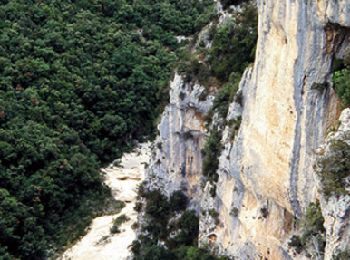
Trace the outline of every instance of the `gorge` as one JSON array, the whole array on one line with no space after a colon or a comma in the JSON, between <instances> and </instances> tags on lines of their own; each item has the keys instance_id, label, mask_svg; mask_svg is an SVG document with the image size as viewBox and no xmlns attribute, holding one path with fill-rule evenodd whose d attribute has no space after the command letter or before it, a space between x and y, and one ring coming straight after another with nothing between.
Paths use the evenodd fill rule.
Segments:
<instances>
[{"instance_id":1,"label":"gorge","mask_svg":"<svg viewBox=\"0 0 350 260\"><path fill-rule=\"evenodd\" d=\"M157 140L159 144L152 159L151 167L146 178L149 189L158 189L169 196L172 191L180 189L192 200L190 206L198 211L200 224L199 239L201 246L208 246L215 254L231 256L239 259L345 259L349 251L350 223L349 185L343 194L332 193L329 198L323 194L323 185L315 169L315 165L322 145L329 146L331 136L338 130L347 134L335 134L349 146L348 118L350 110L344 110L339 120L341 109L333 88L333 73L335 61L347 59L350 52L350 3L346 1L262 1L257 1L259 16L259 35L254 65L249 66L243 74L236 97L229 107L226 122L240 122L238 130L228 124L224 127L221 142L223 149L219 155L218 181L213 182L204 177L198 162L202 160L203 139L207 132L202 127L212 97L200 102L201 85L197 82L186 83L177 74L171 86L170 104L164 113L159 127L160 135ZM312 204L320 202L325 230L318 241L301 242L306 250L295 251L290 247L292 235L303 233L303 226L299 221L304 219ZM345 172L349 172L348 158ZM235 130L235 138L230 137Z\"/></svg>"},{"instance_id":2,"label":"gorge","mask_svg":"<svg viewBox=\"0 0 350 260\"><path fill-rule=\"evenodd\" d=\"M0 259L48 259L71 260L108 259L133 260L256 260L312 259L323 260L350 260L350 0L110 0L42 1L2 0L0 4L0 139Z\"/></svg>"}]
</instances>

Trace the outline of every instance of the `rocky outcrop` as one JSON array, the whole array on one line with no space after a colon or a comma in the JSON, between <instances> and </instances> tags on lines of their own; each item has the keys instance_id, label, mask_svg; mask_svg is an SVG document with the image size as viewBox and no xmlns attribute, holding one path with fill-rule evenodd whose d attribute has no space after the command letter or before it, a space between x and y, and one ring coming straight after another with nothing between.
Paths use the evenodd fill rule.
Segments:
<instances>
[{"instance_id":1,"label":"rocky outcrop","mask_svg":"<svg viewBox=\"0 0 350 260\"><path fill-rule=\"evenodd\" d=\"M219 215L219 225L213 230L202 234L202 243L211 243L210 237L216 236L215 244L220 253L232 255L240 259L253 259L264 257L271 259L289 259L285 245L293 230L293 220L301 216L310 202L314 201L318 195L316 177L313 167L316 156L315 150L324 142L326 131L336 117L336 102L332 84L332 63L336 55L340 55L349 38L347 29L349 25L350 5L347 1L258 1L259 9L259 37L255 65L247 70L241 84L243 99L242 121L240 129L234 141L224 140L225 148L220 158L219 181L217 185L218 192L215 201L208 206L204 195L202 207L215 207ZM235 114L240 113L234 103L230 109L228 121Z\"/></svg>"},{"instance_id":2,"label":"rocky outcrop","mask_svg":"<svg viewBox=\"0 0 350 260\"><path fill-rule=\"evenodd\" d=\"M322 212L325 219L326 237L326 244L325 259L331 259L340 253L345 252L350 253L350 173L348 173L345 189L348 194L337 195L333 195L329 197L322 196ZM338 129L332 132L327 136L326 143L318 150L319 154L319 160L332 162L330 158L336 158L337 160L341 160L336 152L337 152L337 144L343 144L347 147L347 151L350 151L350 109L346 109L342 113L339 119L340 125ZM322 175L322 166L318 169ZM345 163L340 161L334 164ZM321 182L319 186L323 186ZM343 146L340 147L344 150Z\"/></svg>"},{"instance_id":3,"label":"rocky outcrop","mask_svg":"<svg viewBox=\"0 0 350 260\"><path fill-rule=\"evenodd\" d=\"M212 96L200 102L203 88L197 84L185 83L181 76L176 75L171 87L171 100L164 113L159 127L160 133L153 150L152 161L148 176L150 188L158 188L168 194L177 189L185 190L196 206L200 204L200 245L209 245L215 253L233 256L239 259L289 259L296 258L287 250L287 243L295 229L295 220L301 217L309 204L323 197L319 192L318 179L314 167L317 156L316 150L324 143L328 129L333 126L337 118L337 101L332 85L332 66L335 58L342 58L347 51L350 40L350 3L346 1L321 0L317 1L271 1L259 0L259 36L255 64L246 70L240 84L240 88L234 102L230 106L226 122L241 122L238 130L228 124L223 133L222 143L224 148L220 156L219 177L214 198L210 192L213 184L204 182L201 176L201 151L205 137L205 129L202 118L208 111L212 103ZM338 201L334 199L321 203L326 220L327 239L326 258L329 259L336 249L343 249L345 244L349 243L347 215L350 207L348 199L343 198Z\"/></svg>"},{"instance_id":4,"label":"rocky outcrop","mask_svg":"<svg viewBox=\"0 0 350 260\"><path fill-rule=\"evenodd\" d=\"M159 189L168 195L177 190L185 191L188 196L191 200L194 208L198 208L200 195L202 190L201 186L202 178L201 170L202 168L202 156L201 151L204 145L206 133L205 122L204 118L212 106L213 96L207 93L206 88L194 82L186 82L183 76L176 73L170 85L170 102L163 113L159 127L159 135L154 144L152 152L150 165L147 176L147 186L151 189Z\"/></svg>"}]
</instances>

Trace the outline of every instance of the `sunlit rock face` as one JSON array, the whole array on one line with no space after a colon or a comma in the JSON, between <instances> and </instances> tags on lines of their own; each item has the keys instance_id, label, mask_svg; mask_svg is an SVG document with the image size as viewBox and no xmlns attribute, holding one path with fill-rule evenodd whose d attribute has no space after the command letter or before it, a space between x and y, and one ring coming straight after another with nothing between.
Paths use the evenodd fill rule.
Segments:
<instances>
[{"instance_id":1,"label":"sunlit rock face","mask_svg":"<svg viewBox=\"0 0 350 260\"><path fill-rule=\"evenodd\" d=\"M154 189L159 189L164 193L168 195L177 190L181 190L185 192L191 200L193 208L198 208L201 191L202 169L202 156L201 151L204 145L206 135L205 120L205 116L212 105L213 96L206 94L206 89L198 84L191 82L186 82L181 75L175 73L174 78L170 85L170 102L163 113L159 127L159 135L155 142L152 151L150 166L148 171L147 178L149 188Z\"/></svg>"},{"instance_id":2,"label":"sunlit rock face","mask_svg":"<svg viewBox=\"0 0 350 260\"><path fill-rule=\"evenodd\" d=\"M284 259L293 258L286 249L286 243L294 229L293 219L301 216L307 206L319 196L315 172L313 168L316 156L315 150L324 142L327 129L336 119L336 101L332 86L332 62L335 56L341 56L349 37L347 26L350 26L350 1L258 1L259 13L259 37L255 65L246 71L240 86L243 94L243 108L234 104L230 105L229 120L240 114L242 118L240 129L234 141L224 137L225 148L220 158L219 181L217 185L217 198L209 198L208 188L202 197L202 209L214 208L219 214L219 224L214 225L207 216L201 218L201 235L200 239L202 244L211 244L217 252L235 256L239 259L258 259L263 256L272 259Z\"/></svg>"},{"instance_id":3,"label":"sunlit rock face","mask_svg":"<svg viewBox=\"0 0 350 260\"><path fill-rule=\"evenodd\" d=\"M303 215L307 206L318 199L323 200L319 191L318 178L314 168L318 148L324 144L328 129L333 126L339 114L338 104L332 85L332 64L335 57L342 58L350 41L350 2L345 0L341 1L320 0L316 1L288 0L263 1L258 0L259 18L259 36L255 63L246 70L240 83L239 98L230 105L227 121L234 120L242 121L234 139L230 133L230 126L224 129L222 143L224 148L220 156L219 179L216 185L216 196L212 197L210 193L211 185L204 182L201 173L202 168L200 151L204 145L206 134L203 118L212 106L212 96L202 97L204 88L196 84L184 81L181 76L176 74L171 86L170 104L165 109L159 127L160 134L154 144L151 162L146 179L150 188L159 189L164 193L170 195L174 190L183 189L192 200L192 206L198 209L200 220L200 245L204 246L209 245L213 252L236 257L236 259L302 259L302 256L292 255L287 247L287 243L296 230L295 220ZM341 235L332 235L335 230L342 230L347 222L341 212L348 212L350 207L348 201L344 200L332 209L330 201L321 203L323 213L326 219L327 241L334 241L326 247L326 259L330 259L336 248L344 248L344 244L348 243L347 231Z\"/></svg>"}]
</instances>

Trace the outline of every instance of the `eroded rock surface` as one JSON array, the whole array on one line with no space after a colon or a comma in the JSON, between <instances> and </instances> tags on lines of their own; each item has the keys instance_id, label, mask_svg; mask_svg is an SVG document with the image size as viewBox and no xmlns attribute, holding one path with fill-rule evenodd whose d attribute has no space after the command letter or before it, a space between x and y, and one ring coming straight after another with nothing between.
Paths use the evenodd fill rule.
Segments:
<instances>
[{"instance_id":1,"label":"eroded rock surface","mask_svg":"<svg viewBox=\"0 0 350 260\"><path fill-rule=\"evenodd\" d=\"M210 192L211 184L201 185L201 156L200 151L205 138L202 116L210 107L211 98L199 102L201 86L184 82L180 76L176 75L172 85L170 105L166 108L159 127L160 133L152 157L149 177L152 188L158 188L168 194L177 189L186 190L192 201L200 201L199 212L207 212L215 210L218 214L200 214L200 245L210 245L215 253L233 256L239 259L292 259L300 257L289 254L287 247L288 241L295 230L295 220L301 217L310 203L320 199L321 195L314 166L317 158L316 150L324 143L328 131L337 120L338 104L332 85L332 69L334 58L342 58L349 45L350 9L350 2L325 0L313 1L271 1L259 0L259 36L255 64L247 69L240 84L240 102L234 101L230 106L227 121L238 120L242 123L234 138L230 138L232 129L228 127L224 130L222 142L224 148L220 157L219 180L216 186L216 196L211 196ZM344 244L348 244L347 231L341 236L337 234L339 227L342 231L348 228L343 212L348 212L350 206L348 201L342 198L339 202L332 200L328 203L340 205L332 207L322 204L326 220L327 239L326 258L330 259L332 251ZM186 139L187 132L191 138Z\"/></svg>"},{"instance_id":2,"label":"eroded rock surface","mask_svg":"<svg viewBox=\"0 0 350 260\"><path fill-rule=\"evenodd\" d=\"M198 208L201 191L202 173L201 175L202 163L202 157L201 150L204 145L206 133L205 122L204 118L212 105L213 97L206 93L206 89L198 84L190 82L186 82L183 77L176 72L174 78L170 85L170 103L164 110L161 121L158 127L159 131L159 136L154 143L152 152L150 165L147 176L147 184L150 189L159 189L168 196L175 191L180 189L186 192L188 196L192 199L192 204L194 208Z\"/></svg>"},{"instance_id":3,"label":"eroded rock surface","mask_svg":"<svg viewBox=\"0 0 350 260\"><path fill-rule=\"evenodd\" d=\"M210 207L214 205L219 213L220 225L202 236L216 235L216 244L220 253L232 255L241 259L266 257L270 259L286 259L290 257L285 249L285 244L293 230L293 219L301 216L310 202L315 201L318 195L318 190L315 172L313 168L316 156L315 150L324 142L326 131L336 118L336 104L334 92L332 88L332 63L334 58L340 51L349 36L345 29L349 24L349 3L344 1L263 1L258 1L259 11L259 37L255 65L246 72L241 84L243 98L242 123L238 134L233 143L225 139L225 149L220 158L218 195ZM237 113L236 106L232 105L228 116ZM314 87L324 85L322 89Z\"/></svg>"}]
</instances>

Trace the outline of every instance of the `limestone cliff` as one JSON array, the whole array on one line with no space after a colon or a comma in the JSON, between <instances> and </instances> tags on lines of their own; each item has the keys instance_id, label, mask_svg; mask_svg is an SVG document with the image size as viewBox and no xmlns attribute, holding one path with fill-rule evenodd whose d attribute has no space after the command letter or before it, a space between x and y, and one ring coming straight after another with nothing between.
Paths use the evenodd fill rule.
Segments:
<instances>
[{"instance_id":1,"label":"limestone cliff","mask_svg":"<svg viewBox=\"0 0 350 260\"><path fill-rule=\"evenodd\" d=\"M204 123L204 117L212 106L213 96L206 94L206 89L197 83L190 82L186 82L183 76L175 73L174 79L170 84L170 104L165 108L159 126L159 136L154 143L147 180L150 189L159 189L168 195L177 190L181 190L185 191L192 201L192 205L198 209L200 194L202 193L201 182L203 182L201 173L202 165L202 157L201 150L204 145L206 133L206 129Z\"/></svg>"},{"instance_id":2,"label":"limestone cliff","mask_svg":"<svg viewBox=\"0 0 350 260\"><path fill-rule=\"evenodd\" d=\"M291 236L297 231L295 220L301 218L310 203L320 199L327 233L326 259L331 259L337 248L346 250L349 245L349 227L344 218L348 217L350 205L348 196L327 201L319 191L318 177L314 167L317 156L316 150L325 143L327 131L337 121L337 101L332 85L332 67L335 58L343 58L350 41L350 2L346 0L342 1L324 0L313 1L297 0L278 0L274 1L258 0L259 18L259 36L255 63L246 70L240 84L239 96L230 106L227 121L242 120L234 140L231 136L233 128L226 125L222 141L224 148L220 156L219 179L216 185L216 197L210 194L211 183L202 183L201 168L201 150L205 137L205 130L202 119L211 106L212 97L201 101L199 97L203 89L198 84L184 83L180 75L176 75L172 84L170 105L165 109L159 129L161 134L156 141L148 178L151 188L159 187L163 192L167 193L180 188L187 191L193 202L201 212L207 212L213 209L219 213L214 217L209 214L200 214L200 243L210 245L214 252L243 259L297 259L311 257L306 255L295 256L288 248L287 244ZM318 253L315 258L324 258Z\"/></svg>"},{"instance_id":3,"label":"limestone cliff","mask_svg":"<svg viewBox=\"0 0 350 260\"><path fill-rule=\"evenodd\" d=\"M315 173L313 169L316 155L315 151L324 141L327 129L336 117L336 101L331 85L332 65L335 55L339 55L348 42L347 28L350 24L350 3L329 1L259 1L259 38L255 65L248 69L242 81L243 104L242 121L238 135L233 143L223 139L225 147L220 159L218 195L214 203L220 214L220 224L209 233L201 235L215 235L221 252L225 252L240 257L282 259L289 257L283 245L293 231L293 218L302 216L308 204L318 196ZM229 116L234 114L235 106L231 106ZM316 88L320 84L324 86L321 90ZM208 203L204 199L203 206ZM233 209L237 212L234 216Z\"/></svg>"}]
</instances>

